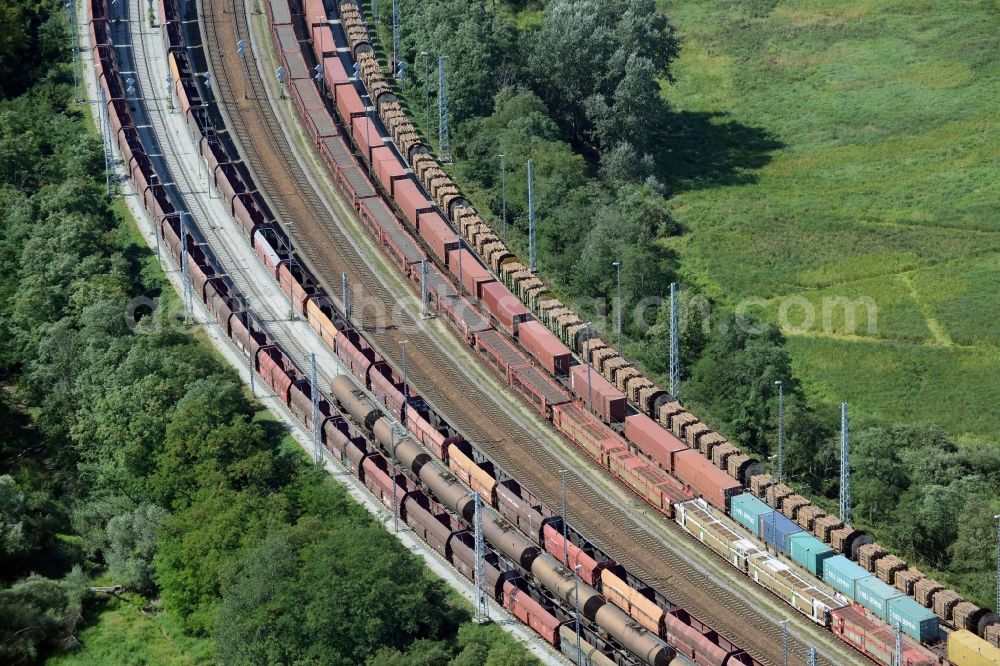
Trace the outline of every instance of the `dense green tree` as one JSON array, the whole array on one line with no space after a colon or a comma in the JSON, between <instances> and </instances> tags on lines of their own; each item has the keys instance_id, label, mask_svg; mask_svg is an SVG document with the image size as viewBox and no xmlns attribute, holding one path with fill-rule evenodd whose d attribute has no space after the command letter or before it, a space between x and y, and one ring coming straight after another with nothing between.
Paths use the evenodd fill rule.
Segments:
<instances>
[{"instance_id":1,"label":"dense green tree","mask_svg":"<svg viewBox=\"0 0 1000 666\"><path fill-rule=\"evenodd\" d=\"M767 454L774 429L777 396L774 381L783 380L787 396L796 393L797 387L792 379L790 358L781 333L774 327L761 324L750 318L727 315L717 322L716 334L706 348L704 356L693 366L691 378L685 390L685 396L711 414L710 421L722 430L740 447L760 455Z\"/></svg>"},{"instance_id":2,"label":"dense green tree","mask_svg":"<svg viewBox=\"0 0 1000 666\"><path fill-rule=\"evenodd\" d=\"M75 644L73 633L82 618L82 602L86 589L85 579L78 569L68 574L63 581L53 580L34 574L6 589L0 589L0 662L13 665L34 663L44 651L59 647L68 647Z\"/></svg>"},{"instance_id":3,"label":"dense green tree","mask_svg":"<svg viewBox=\"0 0 1000 666\"><path fill-rule=\"evenodd\" d=\"M214 631L214 617L224 589L234 576L238 560L244 553L257 546L271 530L279 528L287 518L287 502L279 495L262 497L250 491L236 492L221 488L208 488L198 493L187 507L170 516L161 528L154 564L157 580L168 609L177 614L188 631L205 636Z\"/></svg>"},{"instance_id":4,"label":"dense green tree","mask_svg":"<svg viewBox=\"0 0 1000 666\"><path fill-rule=\"evenodd\" d=\"M109 572L116 582L131 590L143 593L153 592L155 585L151 561L155 555L157 535L162 525L169 515L166 510L156 505L145 504L132 511L117 515L109 521L106 528L107 544L105 558Z\"/></svg>"},{"instance_id":5,"label":"dense green tree","mask_svg":"<svg viewBox=\"0 0 1000 666\"><path fill-rule=\"evenodd\" d=\"M226 589L217 627L218 659L223 664L292 662L328 664L356 664L384 649L374 663L426 663L399 656L419 637L433 641L452 632L455 614L447 608L441 583L424 579L419 562L381 528L324 529L320 520L310 517L285 534L273 536L242 558L240 572ZM439 652L428 643L415 653L427 657ZM369 557L372 552L380 553L378 559Z\"/></svg>"},{"instance_id":6,"label":"dense green tree","mask_svg":"<svg viewBox=\"0 0 1000 666\"><path fill-rule=\"evenodd\" d=\"M678 52L679 42L666 17L656 10L654 0L634 0L610 2L602 0L555 0L547 4L540 29L530 36L532 46L528 56L530 75L538 92L569 136L576 142L600 146L602 150L612 148L620 141L659 143L659 124L664 106L658 95L657 78L670 78L670 66Z\"/></svg>"},{"instance_id":7,"label":"dense green tree","mask_svg":"<svg viewBox=\"0 0 1000 666\"><path fill-rule=\"evenodd\" d=\"M237 490L250 489L265 493L275 491L289 481L292 465L287 455L273 449L274 440L261 424L253 421L253 408L240 386L232 380L214 377L199 380L191 384L170 415L151 484L159 502L168 505L178 501L183 503L200 488L221 485Z\"/></svg>"},{"instance_id":8,"label":"dense green tree","mask_svg":"<svg viewBox=\"0 0 1000 666\"><path fill-rule=\"evenodd\" d=\"M910 484L908 474L899 456L898 444L885 427L876 427L863 430L853 436L851 449L852 481L852 495L855 513L862 517L870 524L877 524L890 520L892 511Z\"/></svg>"}]
</instances>

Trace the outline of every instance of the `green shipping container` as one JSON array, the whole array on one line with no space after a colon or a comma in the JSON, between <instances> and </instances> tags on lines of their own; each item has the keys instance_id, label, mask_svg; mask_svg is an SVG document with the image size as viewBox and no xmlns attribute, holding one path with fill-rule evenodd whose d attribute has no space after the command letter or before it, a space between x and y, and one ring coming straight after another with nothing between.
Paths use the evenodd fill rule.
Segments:
<instances>
[{"instance_id":1,"label":"green shipping container","mask_svg":"<svg viewBox=\"0 0 1000 666\"><path fill-rule=\"evenodd\" d=\"M860 580L873 576L873 575L841 554L824 561L822 580L852 599L856 599L855 584Z\"/></svg>"},{"instance_id":2,"label":"green shipping container","mask_svg":"<svg viewBox=\"0 0 1000 666\"><path fill-rule=\"evenodd\" d=\"M790 554L793 560L817 576L821 577L823 573L823 565L825 560L836 555L834 549L806 532L800 532L790 536Z\"/></svg>"},{"instance_id":3,"label":"green shipping container","mask_svg":"<svg viewBox=\"0 0 1000 666\"><path fill-rule=\"evenodd\" d=\"M759 535L759 516L773 511L773 509L761 500L749 493L744 493L731 498L730 511L731 517L733 518L747 529L756 535Z\"/></svg>"},{"instance_id":4,"label":"green shipping container","mask_svg":"<svg viewBox=\"0 0 1000 666\"><path fill-rule=\"evenodd\" d=\"M902 595L900 591L875 577L871 577L856 581L856 601L884 621L887 617L889 600Z\"/></svg>"},{"instance_id":5,"label":"green shipping container","mask_svg":"<svg viewBox=\"0 0 1000 666\"><path fill-rule=\"evenodd\" d=\"M900 595L888 601L888 608L887 619L890 626L900 626L903 631L923 642L930 642L938 639L939 631L939 618L930 610L924 607L911 597Z\"/></svg>"}]
</instances>

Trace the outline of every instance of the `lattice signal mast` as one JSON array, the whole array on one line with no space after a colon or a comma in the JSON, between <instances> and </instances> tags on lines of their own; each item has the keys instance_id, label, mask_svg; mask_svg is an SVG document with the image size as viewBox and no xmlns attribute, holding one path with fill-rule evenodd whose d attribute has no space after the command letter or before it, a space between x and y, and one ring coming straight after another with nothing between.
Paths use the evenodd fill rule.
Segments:
<instances>
[{"instance_id":1,"label":"lattice signal mast","mask_svg":"<svg viewBox=\"0 0 1000 666\"><path fill-rule=\"evenodd\" d=\"M841 404L841 454L840 503L840 518L846 523L852 522L851 505L850 466L849 453L848 407L847 402Z\"/></svg>"},{"instance_id":2,"label":"lattice signal mast","mask_svg":"<svg viewBox=\"0 0 1000 666\"><path fill-rule=\"evenodd\" d=\"M483 510L481 495L477 491L474 495L475 512L474 517L475 541L475 576L476 598L476 611L474 621L481 624L490 622L488 601L489 597L488 590L488 583L485 571L485 548L483 532L482 514Z\"/></svg>"},{"instance_id":3,"label":"lattice signal mast","mask_svg":"<svg viewBox=\"0 0 1000 666\"><path fill-rule=\"evenodd\" d=\"M450 162L450 143L448 127L448 115L447 96L445 74L445 62L448 56L441 54L438 58L438 79L439 123L439 155L442 162Z\"/></svg>"}]
</instances>

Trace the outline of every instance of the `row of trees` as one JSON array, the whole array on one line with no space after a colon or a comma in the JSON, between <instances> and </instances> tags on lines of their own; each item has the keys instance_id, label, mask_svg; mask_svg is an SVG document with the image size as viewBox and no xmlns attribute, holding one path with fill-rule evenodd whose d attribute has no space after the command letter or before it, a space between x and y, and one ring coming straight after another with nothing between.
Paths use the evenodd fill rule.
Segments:
<instances>
[{"instance_id":1,"label":"row of trees","mask_svg":"<svg viewBox=\"0 0 1000 666\"><path fill-rule=\"evenodd\" d=\"M660 240L683 231L671 216L665 186L654 177L665 156L673 152L671 112L659 94L679 49L678 35L652 0L548 0L536 22L532 2L485 3L467 0L403 0L403 58L413 65L400 85L414 118L433 144L437 136L437 54L447 54L448 94L455 163L450 169L464 192L502 233L505 227L501 218L504 185L510 245L527 257L526 160L534 160L540 268L556 292L609 333L610 302L616 291L614 261L623 261L622 294L627 313L646 299L663 296L677 272L677 261ZM901 426L855 420L852 453L856 523L874 532L879 540L985 605L991 604L991 516L997 513L1000 482L996 449L959 447L933 425ZM727 313L725 303L712 303L693 286L680 295L683 397L691 408L741 447L765 459L776 447L777 396L773 381L782 379L786 394L786 473L803 492L835 511L839 475L838 406L807 399L794 376L783 336L775 327ZM632 315L624 318L626 353L663 381L667 370L669 311L653 304L643 314L651 327ZM684 180L677 164L668 171ZM505 156L506 172L502 177L500 154ZM388 37L386 14L381 35Z\"/></svg>"},{"instance_id":2,"label":"row of trees","mask_svg":"<svg viewBox=\"0 0 1000 666\"><path fill-rule=\"evenodd\" d=\"M306 461L286 433L247 396L234 373L190 333L178 327L155 260L105 196L101 141L88 127L87 111L72 105L66 31L57 59L28 73L38 82L21 95L0 100L0 371L5 381L0 394L0 662L11 664L33 663L52 653L76 648L76 633L98 610L87 589L97 577L122 585L174 616L186 633L214 638L219 663L416 664L518 664L533 661L501 631L468 624L469 609L453 602L444 585L324 474ZM134 325L127 317L131 300L138 296L160 298L160 308ZM0 68L31 67L26 50L0 52ZM59 4L44 2L45 25L60 25ZM15 16L34 11L24 0L12 10Z\"/></svg>"},{"instance_id":3,"label":"row of trees","mask_svg":"<svg viewBox=\"0 0 1000 666\"><path fill-rule=\"evenodd\" d=\"M664 144L667 108L656 92L659 80L671 78L669 68L678 51L678 37L652 0L616 2L556 0L546 5L539 29L519 32L505 8L488 9L486 3L463 0L402 0L401 13L406 19L402 39L403 57L411 66L401 85L415 120L423 123L426 136L437 139L437 54L446 55L450 125L455 163L452 171L472 200L500 232L504 231L502 185L506 183L508 242L524 256L528 255L527 160L534 162L540 268L555 279L565 298L610 296L615 284L608 271L613 260L627 261L631 269L623 278L623 292L633 301L648 293L664 294L674 269L674 258L654 240L679 231L670 215L661 183L654 178L654 153ZM506 173L502 174L500 155L504 155ZM595 316L606 308L590 307Z\"/></svg>"}]
</instances>

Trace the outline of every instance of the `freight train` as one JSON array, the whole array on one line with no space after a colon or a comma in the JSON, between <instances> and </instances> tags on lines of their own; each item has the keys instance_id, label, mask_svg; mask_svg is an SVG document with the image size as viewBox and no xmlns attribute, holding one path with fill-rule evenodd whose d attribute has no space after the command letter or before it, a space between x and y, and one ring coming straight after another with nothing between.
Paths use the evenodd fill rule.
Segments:
<instances>
[{"instance_id":1,"label":"freight train","mask_svg":"<svg viewBox=\"0 0 1000 666\"><path fill-rule=\"evenodd\" d=\"M195 227L183 232L178 211L163 188L138 137L117 66L104 0L91 0L89 27L98 79L105 98L114 134L132 179L170 255L180 266L187 246L188 276L195 292L237 348L251 359L258 374L308 430L312 428L312 385L270 336L265 325L245 306L245 300L221 270L207 245L199 241ZM385 404L403 388L393 369L383 362L372 362L375 353L360 334L349 327L324 293L288 251L279 229L243 165L228 158L236 153L217 114L203 99L191 70L177 6L170 2L160 3L160 17L177 99L231 213L252 238L258 256L289 296L296 308L347 364L381 389L378 399ZM588 659L590 663L633 663L621 648L628 647L649 663L662 664L672 652L669 647L593 590L594 572L615 568L615 579L629 578L626 572L604 559L600 565L581 547L569 542L571 562L590 587L580 592L584 612L597 626L581 625L581 633L588 644L578 656L575 641L566 640L577 633L568 613L537 587L537 582L550 581L561 599L577 595L567 587L567 570L551 563L563 547L562 534L552 528L560 520L511 480L504 495L511 505L519 503L547 513L540 547L529 545L501 520L491 517L489 537L542 578L519 578L513 565L496 552L488 556L487 576L496 599L545 639L578 661ZM406 523L466 576L472 578L472 540L459 518L468 519L468 496L438 463L426 469L427 453L419 453L409 461L418 480L433 480L433 487L460 508L458 516L450 515L438 501L407 476L396 474L384 454L409 455L400 442L378 452L365 436L370 418L359 429L334 410L333 402L319 395L321 438L327 448L337 454L379 499L396 510ZM684 652L700 663L725 663L704 660L699 655L722 652L729 663L756 664L747 654L681 609L675 608L672 625ZM447 436L448 427L418 399L410 396L406 408L409 441L448 447L452 469L472 469L471 460L462 466L463 455L476 453L459 437ZM621 582L616 589L623 599L630 595L629 586ZM584 541L567 526L561 526L580 544ZM482 474L465 479L475 486ZM377 420L384 441L384 421Z\"/></svg>"},{"instance_id":2,"label":"freight train","mask_svg":"<svg viewBox=\"0 0 1000 666\"><path fill-rule=\"evenodd\" d=\"M558 300L546 297L545 285L522 265L483 221L430 154L385 79L370 43L359 5L348 0L335 7L341 22L330 24L324 0L304 0L302 18L313 57L322 70L324 91L362 162L358 171L351 155L338 150L344 143L329 140L337 129L324 124L329 118L303 61L290 7L281 1L268 5L271 25L281 60L302 77L291 91L310 98L295 102L342 190L370 225L370 230L411 281L427 285L427 304L454 324L470 345L489 357L507 383L559 427L567 389L595 415L624 433L629 445L681 481L687 492L704 495L720 508L724 498L738 493L739 485L749 485L772 506L891 584L900 561L873 543L871 537L827 514L762 472L762 464L738 450L635 369L604 342L589 336L589 327ZM956 627L969 629L1000 643L1000 626L995 615L928 581L923 586L932 591L922 602ZM626 482L653 505L670 514L674 489L662 488L665 476L648 468ZM667 452L649 440L665 440L665 432L704 457L739 483L728 488L714 474L684 458L683 449ZM415 267L427 258L457 281L459 294L448 290L435 270L429 277ZM427 256L411 243L402 252L398 226L400 221ZM896 587L912 593L913 581L924 576L912 568ZM375 194L381 190L399 217L392 222ZM521 364L534 362L562 381L556 383ZM578 409L568 420L572 428L582 417ZM580 354L585 363L576 363L573 352ZM880 557L864 557L864 553L880 552Z\"/></svg>"},{"instance_id":3,"label":"freight train","mask_svg":"<svg viewBox=\"0 0 1000 666\"><path fill-rule=\"evenodd\" d=\"M555 426L654 507L673 518L675 506L687 496L699 495L726 512L730 499L742 493L742 481L840 551L858 557L871 543L871 538L819 510L760 472L762 467L699 423L663 392L649 393L651 410L668 417L673 433L649 416L628 407L625 393L608 381L598 368L608 351L583 335L585 327L559 327L588 360L577 364L569 348L539 323L507 287L515 283L501 269L502 285L463 243L467 239L474 241L480 255L494 241L488 236L470 238L468 225L460 238L439 210L455 211L459 225L465 220L467 202L450 196L428 198L415 175L391 148L390 126L400 153L415 154L426 168L431 158L399 114L387 84L375 85L374 106L363 103L364 89L356 79L378 82L381 73L372 67L371 48L361 41L355 6L341 7L344 30L353 37L351 45L356 58L353 77L347 75L349 60L340 35L326 20L326 7L317 1L304 3L313 54L324 73L323 86L361 159L360 164L336 137L337 127L320 128L329 114L312 81L293 79L292 95L307 124L341 190L352 201L374 237L411 281L420 284L427 305L445 317L502 378ZM286 71L308 73L289 8L279 2L269 6L272 30ZM964 602L973 612L953 615L978 630L993 616ZM426 192L453 191L442 171ZM559 311L545 310L543 317L549 322L566 320ZM494 252L489 255L495 269L512 265ZM460 293L448 292L448 274L457 279ZM378 196L380 190L393 205L395 218ZM608 426L617 423L626 440ZM711 458L713 465L695 454L696 450ZM566 376L561 384L551 376ZM397 409L402 396L389 406ZM806 590L816 587L802 580ZM538 373L539 364L550 376Z\"/></svg>"}]
</instances>

